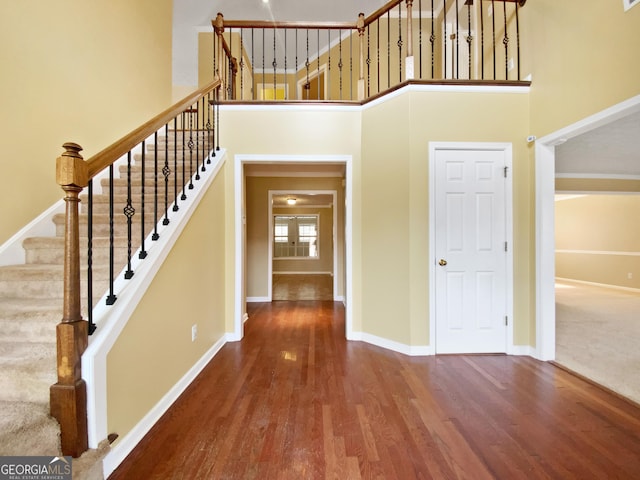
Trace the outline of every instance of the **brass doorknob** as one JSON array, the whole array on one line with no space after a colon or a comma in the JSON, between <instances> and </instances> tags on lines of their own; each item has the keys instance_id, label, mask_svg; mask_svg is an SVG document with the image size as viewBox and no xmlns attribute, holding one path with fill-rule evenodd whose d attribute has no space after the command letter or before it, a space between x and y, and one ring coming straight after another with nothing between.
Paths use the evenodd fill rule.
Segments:
<instances>
[{"instance_id":1,"label":"brass doorknob","mask_svg":"<svg viewBox=\"0 0 640 480\"><path fill-rule=\"evenodd\" d=\"M444 259L440 259L439 261L439 265L441 266L445 266L447 265L447 261Z\"/></svg>"}]
</instances>

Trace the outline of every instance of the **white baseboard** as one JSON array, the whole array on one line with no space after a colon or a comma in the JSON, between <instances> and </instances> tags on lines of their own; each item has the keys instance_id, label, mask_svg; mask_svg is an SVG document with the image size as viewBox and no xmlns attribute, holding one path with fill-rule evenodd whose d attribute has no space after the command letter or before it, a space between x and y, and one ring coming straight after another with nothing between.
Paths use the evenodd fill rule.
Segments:
<instances>
[{"instance_id":1,"label":"white baseboard","mask_svg":"<svg viewBox=\"0 0 640 480\"><path fill-rule=\"evenodd\" d=\"M268 297L247 297L246 300L247 303L260 303L269 302L272 300Z\"/></svg>"},{"instance_id":2,"label":"white baseboard","mask_svg":"<svg viewBox=\"0 0 640 480\"><path fill-rule=\"evenodd\" d=\"M534 358L538 358L537 353L535 348L528 345L514 345L510 347L507 353L508 355L521 356L529 356Z\"/></svg>"},{"instance_id":3,"label":"white baseboard","mask_svg":"<svg viewBox=\"0 0 640 480\"><path fill-rule=\"evenodd\" d=\"M348 340L360 341L403 354L409 356L427 356L435 354L431 346L411 346L363 332L353 332Z\"/></svg>"},{"instance_id":4,"label":"white baseboard","mask_svg":"<svg viewBox=\"0 0 640 480\"><path fill-rule=\"evenodd\" d=\"M106 479L112 473L143 438L161 417L193 381L207 364L211 361L227 341L226 336L222 336L200 359L164 396L126 436L115 444L103 460L103 472Z\"/></svg>"}]
</instances>

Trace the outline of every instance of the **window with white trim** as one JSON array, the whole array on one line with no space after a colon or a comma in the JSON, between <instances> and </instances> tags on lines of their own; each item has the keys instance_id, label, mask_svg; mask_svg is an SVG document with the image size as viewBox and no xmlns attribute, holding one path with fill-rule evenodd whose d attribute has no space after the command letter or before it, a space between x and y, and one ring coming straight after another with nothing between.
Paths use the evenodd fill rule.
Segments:
<instances>
[{"instance_id":1,"label":"window with white trim","mask_svg":"<svg viewBox=\"0 0 640 480\"><path fill-rule=\"evenodd\" d=\"M308 258L317 259L319 256L318 242L319 238L319 215L274 215L274 253L274 258Z\"/></svg>"}]
</instances>

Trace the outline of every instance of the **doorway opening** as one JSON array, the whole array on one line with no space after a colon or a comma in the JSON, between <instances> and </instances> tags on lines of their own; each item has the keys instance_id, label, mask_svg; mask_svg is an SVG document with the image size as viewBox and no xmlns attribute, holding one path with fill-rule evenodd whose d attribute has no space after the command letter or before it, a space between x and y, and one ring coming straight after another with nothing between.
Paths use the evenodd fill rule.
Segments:
<instances>
[{"instance_id":1,"label":"doorway opening","mask_svg":"<svg viewBox=\"0 0 640 480\"><path fill-rule=\"evenodd\" d=\"M330 266L321 271L332 273L333 300L343 302L345 310L345 335L347 339L353 339L352 317L353 313L352 294L352 218L352 157L348 155L242 155L235 155L234 165L235 199L235 299L234 332L229 338L234 341L242 339L244 323L247 319L247 302L271 302L273 298L274 211L273 204L278 195L289 196L315 193L329 195L332 205L330 242L335 253L329 256ZM308 244L308 225L302 239ZM320 258L327 258L323 255L324 247L319 245ZM313 260L301 259L293 261L307 262Z\"/></svg>"}]
</instances>

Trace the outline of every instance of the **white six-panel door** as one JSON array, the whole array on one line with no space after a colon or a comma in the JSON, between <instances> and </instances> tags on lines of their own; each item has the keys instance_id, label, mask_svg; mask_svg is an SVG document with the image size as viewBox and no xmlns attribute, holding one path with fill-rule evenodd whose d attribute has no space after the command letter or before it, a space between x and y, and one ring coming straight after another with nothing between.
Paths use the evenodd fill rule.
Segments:
<instances>
[{"instance_id":1,"label":"white six-panel door","mask_svg":"<svg viewBox=\"0 0 640 480\"><path fill-rule=\"evenodd\" d=\"M432 249L435 275L435 309L435 339L436 353L491 353L507 351L508 288L507 283L507 252L510 247L507 242L507 153L506 149L458 149L441 148L432 150L432 174L436 177L433 182L434 220L432 224L434 245Z\"/></svg>"}]
</instances>

